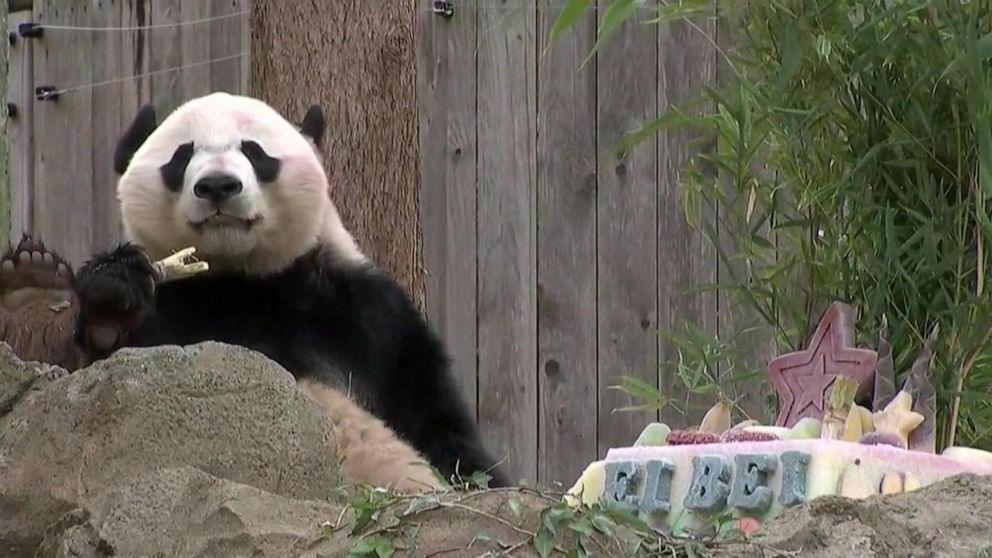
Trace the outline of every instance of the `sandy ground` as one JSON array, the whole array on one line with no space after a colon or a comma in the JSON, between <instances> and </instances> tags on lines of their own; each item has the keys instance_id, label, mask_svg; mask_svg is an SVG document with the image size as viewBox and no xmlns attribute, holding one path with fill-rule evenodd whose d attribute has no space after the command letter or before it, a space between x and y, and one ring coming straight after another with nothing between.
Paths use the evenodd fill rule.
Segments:
<instances>
[{"instance_id":1,"label":"sandy ground","mask_svg":"<svg viewBox=\"0 0 992 558\"><path fill-rule=\"evenodd\" d=\"M820 498L808 504L790 510L764 527L760 534L752 537L752 544L737 544L714 548L714 556L762 556L841 557L992 557L992 477L958 476L915 492L856 501L835 497Z\"/></svg>"}]
</instances>

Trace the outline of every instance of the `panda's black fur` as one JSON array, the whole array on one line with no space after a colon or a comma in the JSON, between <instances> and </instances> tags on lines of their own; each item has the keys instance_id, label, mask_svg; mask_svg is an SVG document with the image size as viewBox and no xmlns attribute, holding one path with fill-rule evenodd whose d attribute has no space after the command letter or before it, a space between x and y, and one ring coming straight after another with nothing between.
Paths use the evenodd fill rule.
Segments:
<instances>
[{"instance_id":1,"label":"panda's black fur","mask_svg":"<svg viewBox=\"0 0 992 558\"><path fill-rule=\"evenodd\" d=\"M136 245L127 243L96 255L78 270L75 281L81 307L75 335L88 361L103 358L122 346L185 345L210 340L239 345L262 352L299 378L311 378L348 392L355 401L377 416L430 461L447 478L483 471L491 475L490 487L507 486L509 481L481 442L475 419L461 398L449 371L449 360L442 344L406 293L394 280L372 265L340 264L328 248L318 245L287 268L271 275L251 276L232 271L212 273L156 285L150 258ZM154 113L144 108L123 136L115 154L115 169L122 174L133 155L155 128ZM323 117L312 109L304 120L302 130L319 143L323 130ZM92 341L97 327L116 331L115 342L100 348Z\"/></svg>"}]
</instances>

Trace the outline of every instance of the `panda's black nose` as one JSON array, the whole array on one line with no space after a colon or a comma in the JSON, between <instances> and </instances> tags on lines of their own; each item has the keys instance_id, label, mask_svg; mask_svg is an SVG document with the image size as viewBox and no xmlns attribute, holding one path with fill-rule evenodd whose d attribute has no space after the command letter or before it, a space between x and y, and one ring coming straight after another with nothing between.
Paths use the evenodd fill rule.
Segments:
<instances>
[{"instance_id":1,"label":"panda's black nose","mask_svg":"<svg viewBox=\"0 0 992 558\"><path fill-rule=\"evenodd\" d=\"M216 204L218 204L236 195L242 191L242 182L234 176L224 174L222 175L211 175L201 178L194 186L194 194L198 197L207 199Z\"/></svg>"}]
</instances>

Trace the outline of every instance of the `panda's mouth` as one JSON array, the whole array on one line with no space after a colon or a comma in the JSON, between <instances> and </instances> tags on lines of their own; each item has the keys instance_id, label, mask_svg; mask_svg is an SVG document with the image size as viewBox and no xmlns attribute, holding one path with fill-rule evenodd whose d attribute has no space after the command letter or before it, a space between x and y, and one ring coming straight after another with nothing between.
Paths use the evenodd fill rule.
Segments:
<instances>
[{"instance_id":1,"label":"panda's mouth","mask_svg":"<svg viewBox=\"0 0 992 558\"><path fill-rule=\"evenodd\" d=\"M260 216L248 218L240 217L224 213L218 212L206 218L196 222L191 222L191 226L199 232L206 230L211 230L231 228L238 228L246 231L251 229L257 222L261 220Z\"/></svg>"}]
</instances>

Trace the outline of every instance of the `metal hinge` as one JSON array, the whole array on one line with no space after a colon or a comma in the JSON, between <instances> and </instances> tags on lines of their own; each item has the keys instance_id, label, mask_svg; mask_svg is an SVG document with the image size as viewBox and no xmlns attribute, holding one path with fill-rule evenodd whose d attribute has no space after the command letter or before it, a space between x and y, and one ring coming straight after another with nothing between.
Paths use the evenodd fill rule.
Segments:
<instances>
[{"instance_id":1,"label":"metal hinge","mask_svg":"<svg viewBox=\"0 0 992 558\"><path fill-rule=\"evenodd\" d=\"M454 6L453 2L442 0L434 0L433 5L433 14L440 15L446 18L452 17L454 12Z\"/></svg>"}]
</instances>

